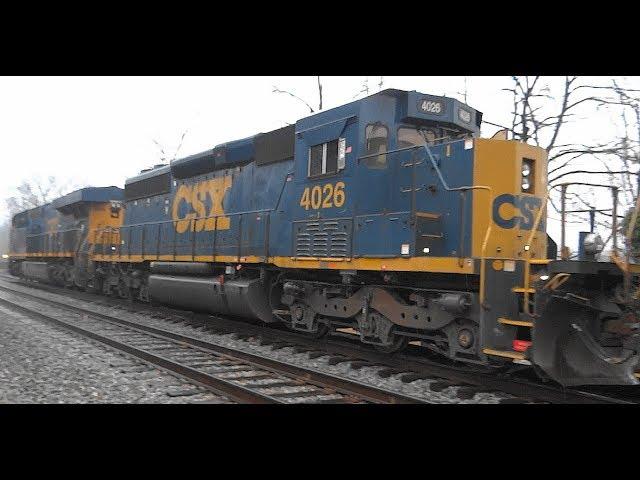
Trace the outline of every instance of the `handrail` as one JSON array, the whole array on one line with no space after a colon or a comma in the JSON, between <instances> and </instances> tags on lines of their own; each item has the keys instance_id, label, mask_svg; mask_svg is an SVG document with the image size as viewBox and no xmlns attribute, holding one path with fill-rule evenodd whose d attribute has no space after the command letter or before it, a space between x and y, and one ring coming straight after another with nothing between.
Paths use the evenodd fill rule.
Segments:
<instances>
[{"instance_id":1,"label":"handrail","mask_svg":"<svg viewBox=\"0 0 640 480\"><path fill-rule=\"evenodd\" d=\"M440 170L433 156L429 147L426 144L422 146L428 154L432 167L434 168L442 185L446 191L455 191L484 190L488 191L488 219L491 219L492 215L492 205L493 191L491 187L483 185L476 185L457 187L449 187L444 179ZM492 230L492 222L489 220L487 229L486 230L481 249L480 280L480 303L483 307L486 295L486 251Z\"/></svg>"},{"instance_id":2,"label":"handrail","mask_svg":"<svg viewBox=\"0 0 640 480\"><path fill-rule=\"evenodd\" d=\"M530 287L530 274L532 255L531 245L540 223L543 212L546 211L550 193L556 186L552 186L545 194L541 207L538 212L530 233L526 241L525 246L526 258L524 268L524 295L523 304L525 314L531 316L529 301L530 295L529 291Z\"/></svg>"},{"instance_id":3,"label":"handrail","mask_svg":"<svg viewBox=\"0 0 640 480\"><path fill-rule=\"evenodd\" d=\"M635 207L630 221L627 230L625 238L626 256L625 268L623 269L625 299L629 300L631 287L631 273L629 267L631 260L632 240L633 232L634 232L638 217L638 212L640 208L640 193L636 199Z\"/></svg>"},{"instance_id":4,"label":"handrail","mask_svg":"<svg viewBox=\"0 0 640 480\"><path fill-rule=\"evenodd\" d=\"M39 233L33 233L31 234L25 233L25 238L35 238L41 236L50 235L54 235L59 233L63 233L74 232L81 230L79 227L75 227L77 228L73 228L64 230L50 231Z\"/></svg>"},{"instance_id":5,"label":"handrail","mask_svg":"<svg viewBox=\"0 0 640 480\"><path fill-rule=\"evenodd\" d=\"M434 169L443 188L447 191L457 191L484 190L488 192L488 218L491 219L491 214L493 190L490 186L482 185L471 185L456 187L450 187L445 180L439 167L429 147L425 144L388 151L383 153L388 154L415 149L423 149L429 158L431 164ZM491 222L490 221L485 232L481 249L480 282L480 302L483 306L486 296L486 251L492 230ZM255 211L227 213L204 217L197 217L189 219L197 222L202 220L215 219L222 217L227 217L255 213L262 213L275 211L272 209L253 210ZM160 224L177 223L175 219L152 222L146 222L137 224L125 225L117 229L135 227ZM100 229L95 229L96 233L100 232ZM367 156L358 158L359 160ZM462 140L456 140L461 142Z\"/></svg>"},{"instance_id":6,"label":"handrail","mask_svg":"<svg viewBox=\"0 0 640 480\"><path fill-rule=\"evenodd\" d=\"M117 228L124 228L140 226L163 224L174 222L187 221L193 220L197 221L217 218L222 217L226 217L259 213L272 212L276 210L275 208L271 209L264 209L239 212L225 213L207 216L203 217L183 218L176 220L173 219L148 222L144 222L133 224L123 225L120 227L114 227ZM105 228L110 228L108 227L102 227Z\"/></svg>"}]
</instances>

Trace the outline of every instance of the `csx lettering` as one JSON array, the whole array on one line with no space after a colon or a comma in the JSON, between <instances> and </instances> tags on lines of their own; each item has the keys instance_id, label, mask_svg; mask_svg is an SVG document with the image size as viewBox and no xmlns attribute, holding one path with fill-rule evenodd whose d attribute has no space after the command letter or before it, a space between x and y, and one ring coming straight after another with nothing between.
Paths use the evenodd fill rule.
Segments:
<instances>
[{"instance_id":1,"label":"csx lettering","mask_svg":"<svg viewBox=\"0 0 640 480\"><path fill-rule=\"evenodd\" d=\"M180 185L173 200L172 209L172 218L175 222L176 233L183 233L190 230L201 231L226 230L230 228L230 219L224 216L223 201L226 190L232 186L232 176L224 176L189 185L185 184ZM184 201L186 208L181 209Z\"/></svg>"},{"instance_id":2,"label":"csx lettering","mask_svg":"<svg viewBox=\"0 0 640 480\"><path fill-rule=\"evenodd\" d=\"M535 221L536 213L541 206L541 199L537 197L527 196L515 196L511 194L503 194L495 198L493 205L493 221L499 226L506 229L519 228L522 230L531 230ZM514 210L514 215L507 218L501 216L500 207L506 204L510 204ZM540 231L544 230L543 220L538 227Z\"/></svg>"},{"instance_id":3,"label":"csx lettering","mask_svg":"<svg viewBox=\"0 0 640 480\"><path fill-rule=\"evenodd\" d=\"M345 203L346 197L344 190L345 186L344 182L337 182L335 186L332 184L326 184L322 186L317 185L313 187L306 187L303 192L299 205L307 210L312 209L316 210L322 208L342 207Z\"/></svg>"}]
</instances>

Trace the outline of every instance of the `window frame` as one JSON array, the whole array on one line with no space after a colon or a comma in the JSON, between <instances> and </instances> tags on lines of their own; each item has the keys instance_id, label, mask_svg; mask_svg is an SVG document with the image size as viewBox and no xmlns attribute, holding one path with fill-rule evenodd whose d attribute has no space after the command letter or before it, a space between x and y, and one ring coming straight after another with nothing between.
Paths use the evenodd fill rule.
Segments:
<instances>
[{"instance_id":1,"label":"window frame","mask_svg":"<svg viewBox=\"0 0 640 480\"><path fill-rule=\"evenodd\" d=\"M314 145L308 146L307 167L307 178L314 179L328 177L336 175L346 168L346 162L343 168L339 168L340 163L339 159L341 137L327 141ZM312 149L320 145L322 145L322 154L321 173L313 175L311 175L311 155ZM328 172L326 171L327 165L327 161L328 145L333 142L336 142L336 170Z\"/></svg>"},{"instance_id":2,"label":"window frame","mask_svg":"<svg viewBox=\"0 0 640 480\"><path fill-rule=\"evenodd\" d=\"M366 124L364 130L364 157L369 157L364 159L364 164L368 169L377 170L385 170L389 168L388 153L390 149L390 140L392 131L386 123L379 121ZM368 143L369 139L367 133L368 127L381 127L385 129L386 133L386 141L385 145L386 149L384 152L369 152L368 148ZM384 156L385 160L385 164L384 168L379 168L373 167L366 161L370 159L376 159L381 156Z\"/></svg>"},{"instance_id":3,"label":"window frame","mask_svg":"<svg viewBox=\"0 0 640 480\"><path fill-rule=\"evenodd\" d=\"M461 131L457 133L457 137L449 137L448 141L443 139L448 138L443 136L446 130L454 131L456 129L451 129L447 127L443 127L439 125L419 125L407 123L398 124L396 131L396 145L399 149L400 137L400 129L410 129L418 131L422 129L432 130L430 131L437 137L431 142L426 143L430 147L449 144L454 141L462 139L460 136L462 134L466 136L467 134ZM440 130L440 136L438 136L437 130Z\"/></svg>"}]
</instances>

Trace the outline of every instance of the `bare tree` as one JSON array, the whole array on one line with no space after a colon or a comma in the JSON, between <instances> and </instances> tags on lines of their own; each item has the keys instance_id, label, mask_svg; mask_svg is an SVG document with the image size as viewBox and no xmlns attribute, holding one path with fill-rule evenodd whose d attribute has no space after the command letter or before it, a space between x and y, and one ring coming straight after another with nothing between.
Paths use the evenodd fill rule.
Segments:
<instances>
[{"instance_id":1,"label":"bare tree","mask_svg":"<svg viewBox=\"0 0 640 480\"><path fill-rule=\"evenodd\" d=\"M456 92L457 94L462 96L465 104L468 104L468 93L467 82L467 78L465 75L464 80L464 88L462 92Z\"/></svg>"},{"instance_id":2,"label":"bare tree","mask_svg":"<svg viewBox=\"0 0 640 480\"><path fill-rule=\"evenodd\" d=\"M43 180L39 176L35 176L29 179L23 180L19 186L15 188L15 193L5 200L7 211L12 215L21 211L40 206L45 204L56 198L61 196L78 187L71 181L62 182L54 176L50 176Z\"/></svg>"},{"instance_id":3,"label":"bare tree","mask_svg":"<svg viewBox=\"0 0 640 480\"><path fill-rule=\"evenodd\" d=\"M288 95L300 102L308 108L310 113L315 113L316 111L311 103L289 90L283 90L274 85L272 92L275 93ZM365 77L359 89L352 98L352 100L364 95L370 95L369 77ZM316 76L317 83L318 95L319 99L318 104L318 110L323 110L323 85L320 76ZM380 75L378 85L378 91L382 90L384 83L384 77ZM283 122L290 126L292 124L288 122Z\"/></svg>"},{"instance_id":4,"label":"bare tree","mask_svg":"<svg viewBox=\"0 0 640 480\"><path fill-rule=\"evenodd\" d=\"M276 86L273 86L273 93L277 93L284 94L288 95L297 100L303 103L310 111L310 113L315 113L314 108L305 100L290 91L286 90L282 90ZM323 99L322 84L319 76L317 76L317 82L319 98L319 103L318 110L322 110L323 103Z\"/></svg>"},{"instance_id":5,"label":"bare tree","mask_svg":"<svg viewBox=\"0 0 640 480\"><path fill-rule=\"evenodd\" d=\"M317 76L317 81L319 96L319 110L322 110L323 108L323 99L322 88L322 84L320 80L320 76Z\"/></svg>"},{"instance_id":6,"label":"bare tree","mask_svg":"<svg viewBox=\"0 0 640 480\"><path fill-rule=\"evenodd\" d=\"M361 89L351 98L355 99L360 96L363 95L367 96L369 93L369 77L366 77L361 85Z\"/></svg>"},{"instance_id":7,"label":"bare tree","mask_svg":"<svg viewBox=\"0 0 640 480\"><path fill-rule=\"evenodd\" d=\"M542 147L548 152L548 182L550 188L571 180L580 180L587 183L602 183L618 187L623 194L619 199L622 204L622 212L632 204L637 192L636 170L640 155L640 102L631 96L635 90L621 88L614 79L598 85L583 82L579 76L564 76L560 96L554 96L548 83L541 77L512 77L513 86L504 90L512 94L513 102L512 118L510 127L486 122L507 129L515 139ZM594 114L601 108L615 109L622 119L623 127L619 134L604 142L562 143L567 124L578 120L580 113L587 116ZM586 210L595 209L604 197L586 187L578 187L566 196L568 210ZM600 219L595 223L610 230L612 225L612 213L606 209L597 208ZM551 206L558 212L557 193L550 198ZM630 125L627 117L633 117L634 125ZM636 136L632 137L629 130L635 130ZM585 213L580 213L579 217L585 218Z\"/></svg>"},{"instance_id":8,"label":"bare tree","mask_svg":"<svg viewBox=\"0 0 640 480\"><path fill-rule=\"evenodd\" d=\"M160 159L161 163L166 163L169 161L175 160L184 142L184 140L190 129L191 128L186 128L183 132L180 138L178 146L171 159L167 157L169 157L165 151L165 149L162 144L159 143L156 139L152 139L152 141L158 148L160 152Z\"/></svg>"}]
</instances>

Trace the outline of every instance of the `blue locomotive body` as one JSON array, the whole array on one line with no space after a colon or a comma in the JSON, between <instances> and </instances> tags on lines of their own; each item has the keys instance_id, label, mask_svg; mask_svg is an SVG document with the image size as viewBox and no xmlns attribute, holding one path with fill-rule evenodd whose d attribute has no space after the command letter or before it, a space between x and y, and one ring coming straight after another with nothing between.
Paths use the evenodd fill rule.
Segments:
<instances>
[{"instance_id":1,"label":"blue locomotive body","mask_svg":"<svg viewBox=\"0 0 640 480\"><path fill-rule=\"evenodd\" d=\"M526 225L522 222L501 228L502 237L492 236L491 209L504 216L505 209L493 206L494 199L506 194L533 202L546 190L546 157L543 150L517 143L477 139L482 114L454 99L397 90L385 91L306 118L278 130L219 145L210 150L145 171L125 182L125 218L118 232L108 228L96 243L93 259L98 264L104 292L133 290L138 297L189 308L254 317L267 322L284 321L292 328L319 335L342 327L355 326L363 341L391 351L402 347L409 338L434 340L447 355L474 361L487 361L481 346L491 345L495 352L509 351L518 336L517 329L495 325L498 318L519 316L519 298L504 299L504 292L492 285L492 276L505 274L513 284L522 279ZM536 166L535 191L522 192L520 168L525 159ZM546 254L546 235L541 223L540 233L531 243L529 252L543 259ZM511 259L499 273L485 267L496 259ZM481 308L488 294L496 307L490 314ZM503 168L503 175L495 175L495 168ZM378 287L355 288L369 283ZM538 212L523 209L529 216Z\"/></svg>"},{"instance_id":2,"label":"blue locomotive body","mask_svg":"<svg viewBox=\"0 0 640 480\"><path fill-rule=\"evenodd\" d=\"M284 264L293 258L350 260L362 258L471 257L473 199L470 194L463 205L457 192L445 191L422 151L411 147L430 141L432 154L439 160L441 175L463 185L473 184L473 152L463 140L444 142L460 135L471 135L479 131L480 114L454 100L391 90L298 121L294 126L219 146L209 151L182 159L127 180L125 220L120 232L119 253L139 261L155 255L159 259L224 261ZM419 112L419 104L431 102L439 113ZM416 232L428 236L416 242ZM460 118L460 111L466 112L465 121Z\"/></svg>"}]
</instances>

